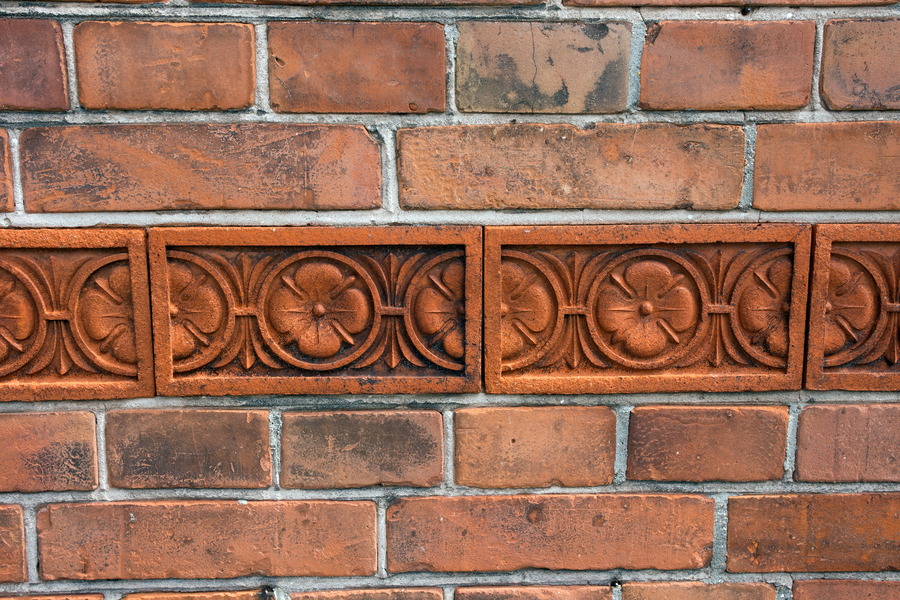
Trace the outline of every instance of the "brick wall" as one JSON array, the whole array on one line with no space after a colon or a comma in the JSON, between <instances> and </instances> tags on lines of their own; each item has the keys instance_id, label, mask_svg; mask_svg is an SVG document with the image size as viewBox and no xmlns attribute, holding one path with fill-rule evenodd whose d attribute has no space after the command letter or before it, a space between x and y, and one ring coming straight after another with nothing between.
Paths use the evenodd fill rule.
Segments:
<instances>
[{"instance_id":1,"label":"brick wall","mask_svg":"<svg viewBox=\"0 0 900 600\"><path fill-rule=\"evenodd\" d=\"M423 0L196 3L0 2L0 558L0 600L727 600L900 600L900 143L900 6L872 0L764 2L666 0Z\"/></svg>"}]
</instances>

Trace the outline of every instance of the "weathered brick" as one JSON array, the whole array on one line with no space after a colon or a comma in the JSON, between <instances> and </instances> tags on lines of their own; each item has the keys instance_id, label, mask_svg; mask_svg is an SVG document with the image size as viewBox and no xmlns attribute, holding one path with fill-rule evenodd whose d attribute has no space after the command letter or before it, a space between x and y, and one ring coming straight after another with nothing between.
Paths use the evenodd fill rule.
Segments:
<instances>
[{"instance_id":1,"label":"weathered brick","mask_svg":"<svg viewBox=\"0 0 900 600\"><path fill-rule=\"evenodd\" d=\"M516 124L512 125L457 126L408 129L398 131L400 196L402 206L411 209L517 209L611 208L634 209L692 208L704 211L735 208L741 196L744 161L744 134L741 127L709 124L682 126L663 124L600 124L584 130L570 125Z\"/></svg>"},{"instance_id":2,"label":"weathered brick","mask_svg":"<svg viewBox=\"0 0 900 600\"><path fill-rule=\"evenodd\" d=\"M454 417L456 436L455 473L457 484L487 488L603 485L612 482L615 457L615 414L607 407L561 407L469 408L456 411Z\"/></svg>"},{"instance_id":3,"label":"weathered brick","mask_svg":"<svg viewBox=\"0 0 900 600\"><path fill-rule=\"evenodd\" d=\"M897 59L900 54L900 20L867 19L863 20L836 20L826 22L822 55L821 90L824 101L833 110L900 109L900 63Z\"/></svg>"},{"instance_id":4,"label":"weathered brick","mask_svg":"<svg viewBox=\"0 0 900 600\"><path fill-rule=\"evenodd\" d=\"M831 580L800 580L793 583L793 600L900 600L900 582L894 581Z\"/></svg>"},{"instance_id":5,"label":"weathered brick","mask_svg":"<svg viewBox=\"0 0 900 600\"><path fill-rule=\"evenodd\" d=\"M605 113L625 110L627 103L631 27L629 23L463 22L458 24L459 34L456 77L457 103L460 110L474 112L574 113Z\"/></svg>"},{"instance_id":6,"label":"weathered brick","mask_svg":"<svg viewBox=\"0 0 900 600\"><path fill-rule=\"evenodd\" d=\"M674 110L680 109L719 110L750 109L787 109L804 107L809 102L812 82L815 36L815 23L811 21L794 22L668 21L652 24L648 29L641 62L641 106L650 109Z\"/></svg>"},{"instance_id":7,"label":"weathered brick","mask_svg":"<svg viewBox=\"0 0 900 600\"><path fill-rule=\"evenodd\" d=\"M446 56L443 26L437 23L365 22L320 22L278 22L269 24L269 82L272 107L279 112L302 113L408 113L443 112L446 107Z\"/></svg>"},{"instance_id":8,"label":"weathered brick","mask_svg":"<svg viewBox=\"0 0 900 600\"><path fill-rule=\"evenodd\" d=\"M21 506L11 505L0 505L0 582L18 582L25 581L27 577L25 550L23 512Z\"/></svg>"},{"instance_id":9,"label":"weathered brick","mask_svg":"<svg viewBox=\"0 0 900 600\"><path fill-rule=\"evenodd\" d=\"M900 405L886 405L811 406L804 409L799 417L796 478L803 481L846 482L877 481L900 482Z\"/></svg>"},{"instance_id":10,"label":"weathered brick","mask_svg":"<svg viewBox=\"0 0 900 600\"><path fill-rule=\"evenodd\" d=\"M433 411L345 411L337 412L287 413L283 414L281 484L288 488L344 488L387 485L434 486L443 480L442 419L440 413Z\"/></svg>"},{"instance_id":11,"label":"weathered brick","mask_svg":"<svg viewBox=\"0 0 900 600\"><path fill-rule=\"evenodd\" d=\"M580 570L631 569L691 569L703 567L710 562L713 532L713 501L700 495L567 495L436 497L405 498L395 502L387 510L388 567L390 572L429 571L511 571L528 568Z\"/></svg>"},{"instance_id":12,"label":"weathered brick","mask_svg":"<svg viewBox=\"0 0 900 600\"><path fill-rule=\"evenodd\" d=\"M707 584L699 582L660 582L642 583L626 583L623 587L623 600L776 600L776 590L774 586L766 583L733 583Z\"/></svg>"},{"instance_id":13,"label":"weathered brick","mask_svg":"<svg viewBox=\"0 0 900 600\"><path fill-rule=\"evenodd\" d=\"M779 479L783 476L787 437L788 407L717 407L661 406L635 408L631 413L629 434L627 475L629 479L667 481L754 481Z\"/></svg>"},{"instance_id":14,"label":"weathered brick","mask_svg":"<svg viewBox=\"0 0 900 600\"><path fill-rule=\"evenodd\" d=\"M14 203L12 181L12 168L8 133L4 130L0 128L0 211L5 212L11 212L14 208Z\"/></svg>"},{"instance_id":15,"label":"weathered brick","mask_svg":"<svg viewBox=\"0 0 900 600\"><path fill-rule=\"evenodd\" d=\"M0 110L23 110L62 111L69 108L66 71L62 33L59 23L52 20L30 19L0 19Z\"/></svg>"},{"instance_id":16,"label":"weathered brick","mask_svg":"<svg viewBox=\"0 0 900 600\"><path fill-rule=\"evenodd\" d=\"M34 492L94 489L97 485L96 442L95 418L91 412L73 412L0 414L0 479L0 491Z\"/></svg>"},{"instance_id":17,"label":"weathered brick","mask_svg":"<svg viewBox=\"0 0 900 600\"><path fill-rule=\"evenodd\" d=\"M626 6L630 7L641 6L691 7L700 5L707 6L749 6L740 0L594 0L563 0L564 5L589 7L596 6ZM856 6L893 4L895 0L761 0L753 3L753 7L760 6L845 6L851 3Z\"/></svg>"},{"instance_id":18,"label":"weathered brick","mask_svg":"<svg viewBox=\"0 0 900 600\"><path fill-rule=\"evenodd\" d=\"M758 126L755 162L754 193L753 207L761 210L782 211L817 210L899 210L900 204L900 121L875 122L768 124Z\"/></svg>"},{"instance_id":19,"label":"weathered brick","mask_svg":"<svg viewBox=\"0 0 900 600\"><path fill-rule=\"evenodd\" d=\"M218 125L170 124L164 125L81 126L26 129L21 136L23 184L27 212L58 212L220 209L371 209L381 206L380 148L363 127L336 125L255 124L226 124Z\"/></svg>"},{"instance_id":20,"label":"weathered brick","mask_svg":"<svg viewBox=\"0 0 900 600\"><path fill-rule=\"evenodd\" d=\"M333 590L293 593L290 600L443 600L443 591L438 588L397 588L395 589L363 589Z\"/></svg>"},{"instance_id":21,"label":"weathered brick","mask_svg":"<svg viewBox=\"0 0 900 600\"><path fill-rule=\"evenodd\" d=\"M729 499L727 569L731 572L791 572L866 571L897 570L900 557L900 493L864 494L806 494L734 497Z\"/></svg>"},{"instance_id":22,"label":"weathered brick","mask_svg":"<svg viewBox=\"0 0 900 600\"><path fill-rule=\"evenodd\" d=\"M218 110L247 108L253 104L255 87L255 54L253 25L237 23L92 22L88 21L74 27L74 44L78 77L79 101L85 108L139 110L155 109L170 110Z\"/></svg>"},{"instance_id":23,"label":"weathered brick","mask_svg":"<svg viewBox=\"0 0 900 600\"><path fill-rule=\"evenodd\" d=\"M611 600L612 596L610 586L596 586L580 585L578 586L501 586L457 588L454 595L454 600Z\"/></svg>"},{"instance_id":24,"label":"weathered brick","mask_svg":"<svg viewBox=\"0 0 900 600\"><path fill-rule=\"evenodd\" d=\"M104 596L101 594L66 594L62 595L53 595L5 596L0 597L0 600L104 600Z\"/></svg>"},{"instance_id":25,"label":"weathered brick","mask_svg":"<svg viewBox=\"0 0 900 600\"><path fill-rule=\"evenodd\" d=\"M367 501L344 502L338 501L211 501L120 502L47 505L40 509L37 519L41 577L46 580L69 579L79 580L189 578L228 578L249 575L286 576L345 576L374 574L376 566L375 504Z\"/></svg>"},{"instance_id":26,"label":"weathered brick","mask_svg":"<svg viewBox=\"0 0 900 600\"><path fill-rule=\"evenodd\" d=\"M268 411L210 410L187 409L183 410L141 410L115 411L107 414L106 429L107 462L111 486L127 488L261 488L271 484L271 460L269 446Z\"/></svg>"},{"instance_id":27,"label":"weathered brick","mask_svg":"<svg viewBox=\"0 0 900 600\"><path fill-rule=\"evenodd\" d=\"M122 600L271 600L263 590L257 589L255 590L226 591L190 592L153 592L128 594L122 597Z\"/></svg>"}]
</instances>

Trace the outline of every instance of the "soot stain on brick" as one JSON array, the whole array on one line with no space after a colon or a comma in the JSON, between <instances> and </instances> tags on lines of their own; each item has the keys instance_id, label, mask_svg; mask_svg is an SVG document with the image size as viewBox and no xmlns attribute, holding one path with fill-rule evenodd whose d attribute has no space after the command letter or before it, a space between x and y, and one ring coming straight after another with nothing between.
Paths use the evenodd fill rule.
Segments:
<instances>
[{"instance_id":1,"label":"soot stain on brick","mask_svg":"<svg viewBox=\"0 0 900 600\"><path fill-rule=\"evenodd\" d=\"M589 110L616 108L624 102L627 89L620 83L627 78L628 66L627 59L620 57L607 64L601 76L596 82L595 86L588 94L585 100L585 110Z\"/></svg>"},{"instance_id":2,"label":"soot stain on brick","mask_svg":"<svg viewBox=\"0 0 900 600\"><path fill-rule=\"evenodd\" d=\"M50 481L69 486L88 485L93 483L91 478L93 457L92 449L88 444L81 442L64 443L58 442L53 442L25 459L25 466L30 475L38 481Z\"/></svg>"},{"instance_id":3,"label":"soot stain on brick","mask_svg":"<svg viewBox=\"0 0 900 600\"><path fill-rule=\"evenodd\" d=\"M596 23L594 24L585 24L583 27L583 32L590 38L599 41L605 38L609 35L610 29L608 25L601 23Z\"/></svg>"},{"instance_id":4,"label":"soot stain on brick","mask_svg":"<svg viewBox=\"0 0 900 600\"><path fill-rule=\"evenodd\" d=\"M654 44L662 29L662 25L657 22L653 22L648 24L647 28L646 37L646 44Z\"/></svg>"},{"instance_id":5,"label":"soot stain on brick","mask_svg":"<svg viewBox=\"0 0 900 600\"><path fill-rule=\"evenodd\" d=\"M496 71L499 77L482 77L476 69L470 69L463 85L468 98L461 102L464 108L477 110L495 103L505 110L526 112L544 110L563 107L569 102L570 94L564 80L559 89L551 93L544 93L536 83L527 83L519 76L518 62L508 54L499 54L497 58Z\"/></svg>"}]
</instances>

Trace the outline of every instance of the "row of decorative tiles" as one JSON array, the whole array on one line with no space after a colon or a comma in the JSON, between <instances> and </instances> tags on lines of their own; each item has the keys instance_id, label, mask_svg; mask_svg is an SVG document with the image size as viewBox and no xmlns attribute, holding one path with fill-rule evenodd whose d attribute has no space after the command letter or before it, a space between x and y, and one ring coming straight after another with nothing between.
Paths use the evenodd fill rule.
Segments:
<instances>
[{"instance_id":1,"label":"row of decorative tiles","mask_svg":"<svg viewBox=\"0 0 900 600\"><path fill-rule=\"evenodd\" d=\"M0 232L0 400L100 399L154 395L177 395L474 392L482 388L482 290L484 294L484 380L488 393L568 393L778 390L801 388L805 350L808 354L806 386L812 389L896 389L900 372L900 225L816 225L815 263L809 287L812 225L650 225L562 227L484 227L473 227L245 228L154 228L147 237L143 229L13 230ZM811 307L808 342L806 310Z\"/></svg>"}]
</instances>

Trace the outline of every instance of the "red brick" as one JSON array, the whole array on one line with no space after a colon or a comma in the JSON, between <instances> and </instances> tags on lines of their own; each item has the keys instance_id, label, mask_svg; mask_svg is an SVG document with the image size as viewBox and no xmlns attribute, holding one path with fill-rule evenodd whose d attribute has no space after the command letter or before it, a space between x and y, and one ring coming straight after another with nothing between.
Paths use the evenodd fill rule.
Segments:
<instances>
[{"instance_id":1,"label":"red brick","mask_svg":"<svg viewBox=\"0 0 900 600\"><path fill-rule=\"evenodd\" d=\"M0 473L0 491L34 492L76 490L91 490L97 486L96 435L94 414L88 412L58 412L54 413L16 413L0 414Z\"/></svg>"},{"instance_id":2,"label":"red brick","mask_svg":"<svg viewBox=\"0 0 900 600\"><path fill-rule=\"evenodd\" d=\"M874 122L769 124L757 126L753 207L761 210L782 211L823 210L899 210L900 204L900 120Z\"/></svg>"},{"instance_id":3,"label":"red brick","mask_svg":"<svg viewBox=\"0 0 900 600\"><path fill-rule=\"evenodd\" d=\"M897 570L900 551L900 495L896 493L870 494L808 494L734 497L729 500L727 570L731 572L808 572Z\"/></svg>"},{"instance_id":4,"label":"red brick","mask_svg":"<svg viewBox=\"0 0 900 600\"><path fill-rule=\"evenodd\" d=\"M695 569L707 565L711 557L714 506L711 499L697 495L571 495L428 497L401 499L388 507L387 516L388 566L390 572L429 571L512 571L528 568L576 570L637 569Z\"/></svg>"},{"instance_id":5,"label":"red brick","mask_svg":"<svg viewBox=\"0 0 900 600\"><path fill-rule=\"evenodd\" d=\"M581 586L524 586L506 587L502 586L457 588L454 595L454 600L611 600L612 594L609 586L593 586L583 585Z\"/></svg>"},{"instance_id":6,"label":"red brick","mask_svg":"<svg viewBox=\"0 0 900 600\"><path fill-rule=\"evenodd\" d=\"M0 582L21 582L26 580L27 574L25 551L23 512L21 506L9 505L0 505Z\"/></svg>"},{"instance_id":7,"label":"red brick","mask_svg":"<svg viewBox=\"0 0 900 600\"><path fill-rule=\"evenodd\" d=\"M784 474L787 435L788 411L787 407L713 407L665 406L661 407L638 407L631 412L630 422L627 477L634 480L679 481L727 481L736 482L780 479Z\"/></svg>"},{"instance_id":8,"label":"red brick","mask_svg":"<svg viewBox=\"0 0 900 600\"><path fill-rule=\"evenodd\" d=\"M104 600L104 596L101 594L66 594L62 595L52 595L6 596L0 597L0 600Z\"/></svg>"},{"instance_id":9,"label":"red brick","mask_svg":"<svg viewBox=\"0 0 900 600\"><path fill-rule=\"evenodd\" d=\"M736 207L741 196L744 162L744 133L740 127L727 125L598 124L584 130L570 125L529 124L428 127L398 131L400 195L402 207L412 209L496 209L605 208L638 209L689 208L700 210L722 210Z\"/></svg>"},{"instance_id":10,"label":"red brick","mask_svg":"<svg viewBox=\"0 0 900 600\"><path fill-rule=\"evenodd\" d=\"M897 59L900 54L900 20L837 20L826 22L822 58L822 71L820 76L822 96L828 107L834 110L875 110L880 109L895 110L900 109L900 63Z\"/></svg>"},{"instance_id":11,"label":"red brick","mask_svg":"<svg viewBox=\"0 0 900 600\"><path fill-rule=\"evenodd\" d=\"M612 482L615 457L616 415L607 407L561 407L471 408L456 410L454 417L456 440L455 473L457 484L486 488L606 485Z\"/></svg>"},{"instance_id":12,"label":"red brick","mask_svg":"<svg viewBox=\"0 0 900 600\"><path fill-rule=\"evenodd\" d=\"M865 581L843 580L803 580L794 582L793 589L793 600L900 600L900 582L894 581Z\"/></svg>"},{"instance_id":13,"label":"red brick","mask_svg":"<svg viewBox=\"0 0 900 600\"><path fill-rule=\"evenodd\" d=\"M5 130L0 129L0 212L11 212L14 208L14 203L12 181L12 167L10 154L9 137Z\"/></svg>"},{"instance_id":14,"label":"red brick","mask_svg":"<svg viewBox=\"0 0 900 600\"><path fill-rule=\"evenodd\" d=\"M74 44L78 78L79 101L88 109L163 110L219 110L247 108L253 104L255 88L255 54L253 25L248 24L224 23L83 22L74 27Z\"/></svg>"},{"instance_id":15,"label":"red brick","mask_svg":"<svg viewBox=\"0 0 900 600\"><path fill-rule=\"evenodd\" d=\"M128 594L122 597L122 600L270 600L263 590L255 590L227 591L191 592L158 592L138 593Z\"/></svg>"},{"instance_id":16,"label":"red brick","mask_svg":"<svg viewBox=\"0 0 900 600\"><path fill-rule=\"evenodd\" d=\"M40 510L37 518L41 576L45 580L70 579L83 580L189 578L227 578L251 575L282 576L345 576L374 574L376 566L375 504L367 501L346 502L330 501L211 501L121 502L47 505Z\"/></svg>"},{"instance_id":17,"label":"red brick","mask_svg":"<svg viewBox=\"0 0 900 600\"><path fill-rule=\"evenodd\" d=\"M362 487L376 485L432 486L441 483L443 476L442 419L440 413L433 411L345 411L341 412L284 413L283 417L282 438L282 463L281 483L283 487L309 489Z\"/></svg>"},{"instance_id":18,"label":"red brick","mask_svg":"<svg viewBox=\"0 0 900 600\"><path fill-rule=\"evenodd\" d=\"M69 108L67 81L62 32L58 22L51 20L27 19L0 19L0 110L22 110L63 111Z\"/></svg>"},{"instance_id":19,"label":"red brick","mask_svg":"<svg viewBox=\"0 0 900 600\"><path fill-rule=\"evenodd\" d=\"M107 414L106 429L107 462L111 486L127 488L259 488L271 485L271 464L267 410L187 410L147 410L115 411Z\"/></svg>"},{"instance_id":20,"label":"red brick","mask_svg":"<svg viewBox=\"0 0 900 600\"><path fill-rule=\"evenodd\" d=\"M443 591L438 588L397 588L395 589L363 589L333 590L293 593L290 600L443 600Z\"/></svg>"},{"instance_id":21,"label":"red brick","mask_svg":"<svg viewBox=\"0 0 900 600\"><path fill-rule=\"evenodd\" d=\"M804 409L800 415L798 433L796 479L804 481L847 482L878 481L900 482L900 405L812 406Z\"/></svg>"},{"instance_id":22,"label":"red brick","mask_svg":"<svg viewBox=\"0 0 900 600\"><path fill-rule=\"evenodd\" d=\"M380 147L362 126L271 124L155 125L85 126L28 129L22 134L23 182L26 210L30 212L141 211L213 209L373 209L381 206Z\"/></svg>"},{"instance_id":23,"label":"red brick","mask_svg":"<svg viewBox=\"0 0 900 600\"><path fill-rule=\"evenodd\" d=\"M776 600L776 590L774 586L766 583L733 583L709 584L698 582L655 582L651 583L626 583L623 587L623 600Z\"/></svg>"},{"instance_id":24,"label":"red brick","mask_svg":"<svg viewBox=\"0 0 900 600\"><path fill-rule=\"evenodd\" d=\"M269 67L271 104L276 111L295 113L412 113L441 112L446 108L446 65L444 27L437 23L376 22L315 22L276 22L269 25Z\"/></svg>"},{"instance_id":25,"label":"red brick","mask_svg":"<svg viewBox=\"0 0 900 600\"><path fill-rule=\"evenodd\" d=\"M478 6L488 5L493 6L520 6L541 4L541 0L235 0L234 0L215 0L219 3L234 4L250 4L263 5L274 4L297 5L352 5L369 7L374 6ZM192 2L208 3L208 0L192 0Z\"/></svg>"},{"instance_id":26,"label":"red brick","mask_svg":"<svg viewBox=\"0 0 900 600\"><path fill-rule=\"evenodd\" d=\"M668 21L649 25L641 63L641 107L668 110L687 109L710 110L765 109L770 110L800 108L809 103L812 82L815 36L815 22L790 22Z\"/></svg>"}]
</instances>

